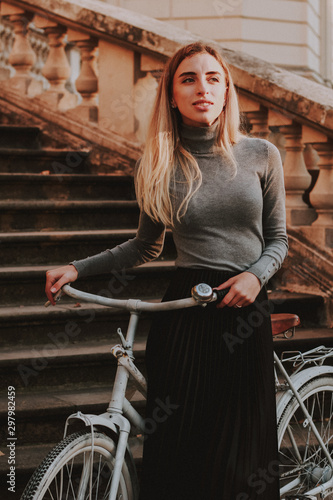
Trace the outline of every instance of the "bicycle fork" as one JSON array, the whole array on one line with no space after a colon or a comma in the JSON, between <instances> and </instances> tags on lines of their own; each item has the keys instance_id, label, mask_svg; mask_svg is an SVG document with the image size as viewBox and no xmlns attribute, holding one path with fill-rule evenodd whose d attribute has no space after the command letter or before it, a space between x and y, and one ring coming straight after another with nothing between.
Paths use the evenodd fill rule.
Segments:
<instances>
[{"instance_id":1,"label":"bicycle fork","mask_svg":"<svg viewBox=\"0 0 333 500\"><path fill-rule=\"evenodd\" d=\"M108 500L116 500L122 469L122 467L127 447L128 438L130 429L129 425L127 430L121 429L119 433L119 437L116 451L114 467L111 484L111 487L109 495Z\"/></svg>"}]
</instances>

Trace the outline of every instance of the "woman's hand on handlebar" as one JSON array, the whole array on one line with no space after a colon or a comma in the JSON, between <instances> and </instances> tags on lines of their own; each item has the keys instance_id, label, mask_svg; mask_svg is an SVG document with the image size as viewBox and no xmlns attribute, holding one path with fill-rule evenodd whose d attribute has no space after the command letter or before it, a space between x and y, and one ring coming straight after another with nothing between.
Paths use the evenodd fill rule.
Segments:
<instances>
[{"instance_id":1,"label":"woman's hand on handlebar","mask_svg":"<svg viewBox=\"0 0 333 500\"><path fill-rule=\"evenodd\" d=\"M221 302L217 304L218 309L226 306L231 307L243 307L249 305L254 302L261 289L261 284L257 276L249 272L244 272L231 278L214 289L219 290L230 288L230 290Z\"/></svg>"},{"instance_id":2,"label":"woman's hand on handlebar","mask_svg":"<svg viewBox=\"0 0 333 500\"><path fill-rule=\"evenodd\" d=\"M63 266L46 272L46 281L45 292L48 299L52 305L55 305L54 295L60 290L62 286L68 283L74 282L78 277L78 272L75 267L75 266L70 264L70 265Z\"/></svg>"}]
</instances>

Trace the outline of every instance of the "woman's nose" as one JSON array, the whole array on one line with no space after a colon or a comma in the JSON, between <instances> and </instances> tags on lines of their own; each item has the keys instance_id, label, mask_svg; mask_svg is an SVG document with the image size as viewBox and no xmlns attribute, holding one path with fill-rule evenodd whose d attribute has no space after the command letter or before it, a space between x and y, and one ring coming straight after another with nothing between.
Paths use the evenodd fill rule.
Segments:
<instances>
[{"instance_id":1,"label":"woman's nose","mask_svg":"<svg viewBox=\"0 0 333 500\"><path fill-rule=\"evenodd\" d=\"M208 93L208 85L206 81L199 80L198 83L197 88L197 92L199 95L203 95L207 93Z\"/></svg>"}]
</instances>

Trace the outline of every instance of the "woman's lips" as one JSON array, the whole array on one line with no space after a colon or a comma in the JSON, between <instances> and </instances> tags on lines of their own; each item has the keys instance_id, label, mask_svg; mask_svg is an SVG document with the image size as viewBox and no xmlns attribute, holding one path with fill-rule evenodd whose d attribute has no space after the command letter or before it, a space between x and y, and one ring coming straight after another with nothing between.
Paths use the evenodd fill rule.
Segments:
<instances>
[{"instance_id":1,"label":"woman's lips","mask_svg":"<svg viewBox=\"0 0 333 500\"><path fill-rule=\"evenodd\" d=\"M201 110L206 110L213 106L213 103L209 101L197 101L193 103L193 105L196 109Z\"/></svg>"}]
</instances>

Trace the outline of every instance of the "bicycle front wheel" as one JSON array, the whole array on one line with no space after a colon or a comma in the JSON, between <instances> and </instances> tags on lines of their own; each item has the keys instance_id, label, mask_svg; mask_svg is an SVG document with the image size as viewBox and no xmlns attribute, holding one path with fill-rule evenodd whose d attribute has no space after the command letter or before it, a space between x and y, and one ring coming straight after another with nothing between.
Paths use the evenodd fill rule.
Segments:
<instances>
[{"instance_id":1,"label":"bicycle front wheel","mask_svg":"<svg viewBox=\"0 0 333 500\"><path fill-rule=\"evenodd\" d=\"M51 451L33 474L23 493L21 500L103 500L108 499L115 459L116 446L114 441L107 436L99 432L94 432L94 450L92 455L92 434L82 431L68 436ZM137 480L135 468L130 456L126 456L123 464L117 498L123 500L136 500L138 496Z\"/></svg>"},{"instance_id":2,"label":"bicycle front wheel","mask_svg":"<svg viewBox=\"0 0 333 500\"><path fill-rule=\"evenodd\" d=\"M281 491L285 492L280 499L288 498L288 495L305 495L317 486L323 484L332 477L333 471L316 438L313 431L301 409L295 397L292 397L286 406L278 423L278 435L280 470L280 483ZM299 391L301 398L313 420L329 453L333 457L333 376L321 376L305 384ZM324 498L333 499L332 495Z\"/></svg>"}]
</instances>

